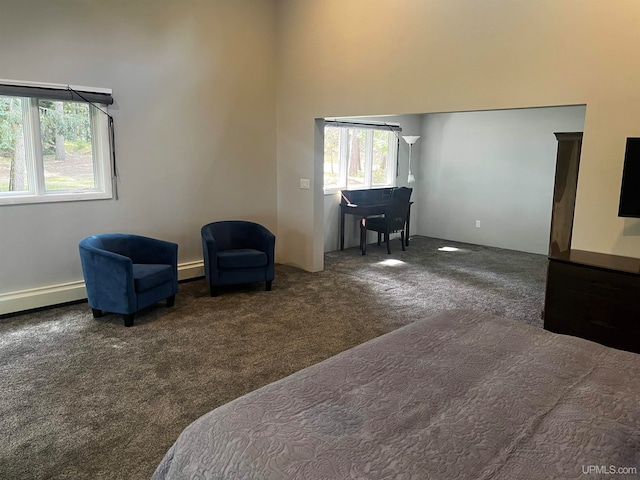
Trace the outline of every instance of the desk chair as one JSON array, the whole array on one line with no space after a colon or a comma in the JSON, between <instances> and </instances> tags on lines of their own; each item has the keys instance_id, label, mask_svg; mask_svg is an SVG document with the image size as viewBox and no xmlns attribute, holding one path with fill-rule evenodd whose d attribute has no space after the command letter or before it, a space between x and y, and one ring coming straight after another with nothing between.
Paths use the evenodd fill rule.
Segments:
<instances>
[{"instance_id":1,"label":"desk chair","mask_svg":"<svg viewBox=\"0 0 640 480\"><path fill-rule=\"evenodd\" d=\"M381 235L384 234L387 247L388 254L391 254L389 237L391 233L401 231L401 240L402 250L405 251L405 245L404 230L406 221L410 206L410 199L412 192L412 188L404 187L399 187L392 190L388 206L383 217L366 218L360 225L362 242L362 254L366 255L366 231L369 230L378 232L378 245L380 245Z\"/></svg>"}]
</instances>

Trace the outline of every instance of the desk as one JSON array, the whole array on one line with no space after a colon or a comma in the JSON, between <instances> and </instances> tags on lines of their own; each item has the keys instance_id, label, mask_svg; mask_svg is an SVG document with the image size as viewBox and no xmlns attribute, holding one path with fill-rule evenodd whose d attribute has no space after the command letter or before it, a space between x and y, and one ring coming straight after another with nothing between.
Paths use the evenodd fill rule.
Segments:
<instances>
[{"instance_id":1,"label":"desk","mask_svg":"<svg viewBox=\"0 0 640 480\"><path fill-rule=\"evenodd\" d=\"M341 212L340 217L340 250L344 250L345 215L348 214L360 217L360 222L366 221L366 217L384 214L387 208L387 203L363 205L359 205L344 203L340 203ZM405 245L409 246L410 210L411 212L411 201L410 203L405 226ZM360 244L361 248L366 239L366 230L361 228Z\"/></svg>"}]
</instances>

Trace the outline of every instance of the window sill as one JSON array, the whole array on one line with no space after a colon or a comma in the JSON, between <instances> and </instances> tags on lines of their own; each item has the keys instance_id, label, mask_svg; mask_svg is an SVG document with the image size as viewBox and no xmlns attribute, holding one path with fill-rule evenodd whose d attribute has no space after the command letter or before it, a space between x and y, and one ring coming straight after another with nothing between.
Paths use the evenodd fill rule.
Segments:
<instances>
[{"instance_id":1,"label":"window sill","mask_svg":"<svg viewBox=\"0 0 640 480\"><path fill-rule=\"evenodd\" d=\"M0 193L0 206L7 205L35 204L46 203L52 203L76 201L101 200L108 199L112 199L113 195L109 192L94 192L70 193L66 193L42 195L34 195L30 194L10 196L2 196Z\"/></svg>"}]
</instances>

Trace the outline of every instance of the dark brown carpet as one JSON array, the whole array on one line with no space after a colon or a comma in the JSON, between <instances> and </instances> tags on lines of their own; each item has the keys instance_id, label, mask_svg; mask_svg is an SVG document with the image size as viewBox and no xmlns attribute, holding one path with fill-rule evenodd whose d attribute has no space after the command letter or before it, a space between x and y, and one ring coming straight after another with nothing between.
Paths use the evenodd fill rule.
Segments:
<instances>
[{"instance_id":1,"label":"dark brown carpet","mask_svg":"<svg viewBox=\"0 0 640 480\"><path fill-rule=\"evenodd\" d=\"M406 252L400 251L398 240L392 244L393 255L387 255L384 247L371 246L365 258L355 248L326 255L326 271L312 274L279 264L272 292L264 292L261 284L227 289L220 297L211 298L204 280L182 283L173 309L158 305L137 316L133 328L124 328L121 316L109 315L95 321L85 303L0 319L0 479L147 479L184 427L207 411L259 387L400 326L447 308L472 308L510 317L538 325L543 302L546 257L415 236ZM439 252L441 246L459 247L457 252Z\"/></svg>"}]
</instances>

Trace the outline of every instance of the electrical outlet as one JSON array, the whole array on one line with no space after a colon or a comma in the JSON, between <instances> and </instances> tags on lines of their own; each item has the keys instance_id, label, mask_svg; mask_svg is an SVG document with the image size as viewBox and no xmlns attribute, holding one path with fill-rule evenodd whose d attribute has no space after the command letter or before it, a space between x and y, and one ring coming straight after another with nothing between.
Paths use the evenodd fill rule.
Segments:
<instances>
[{"instance_id":1,"label":"electrical outlet","mask_svg":"<svg viewBox=\"0 0 640 480\"><path fill-rule=\"evenodd\" d=\"M476 220L475 226L476 228L480 228L481 227L481 223L480 220Z\"/></svg>"},{"instance_id":2,"label":"electrical outlet","mask_svg":"<svg viewBox=\"0 0 640 480\"><path fill-rule=\"evenodd\" d=\"M310 179L306 179L302 178L300 180L300 189L310 189Z\"/></svg>"}]
</instances>

